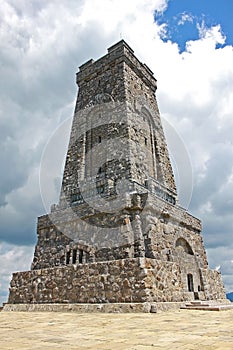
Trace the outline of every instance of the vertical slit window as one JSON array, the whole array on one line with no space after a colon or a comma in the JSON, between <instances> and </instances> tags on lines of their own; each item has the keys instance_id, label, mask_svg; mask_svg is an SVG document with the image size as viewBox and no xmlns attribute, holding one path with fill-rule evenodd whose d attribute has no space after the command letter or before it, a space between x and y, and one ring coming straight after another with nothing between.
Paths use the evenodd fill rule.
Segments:
<instances>
[{"instance_id":1,"label":"vertical slit window","mask_svg":"<svg viewBox=\"0 0 233 350\"><path fill-rule=\"evenodd\" d=\"M66 264L67 266L70 262L70 258L71 254L69 250L66 254Z\"/></svg>"},{"instance_id":2,"label":"vertical slit window","mask_svg":"<svg viewBox=\"0 0 233 350\"><path fill-rule=\"evenodd\" d=\"M75 264L77 259L77 250L75 249L73 250L72 259L72 263Z\"/></svg>"},{"instance_id":3,"label":"vertical slit window","mask_svg":"<svg viewBox=\"0 0 233 350\"><path fill-rule=\"evenodd\" d=\"M83 250L79 250L79 263L82 264L83 262Z\"/></svg>"},{"instance_id":4,"label":"vertical slit window","mask_svg":"<svg viewBox=\"0 0 233 350\"><path fill-rule=\"evenodd\" d=\"M193 276L192 274L188 274L187 277L188 287L188 291L190 292L194 292L194 289Z\"/></svg>"}]
</instances>

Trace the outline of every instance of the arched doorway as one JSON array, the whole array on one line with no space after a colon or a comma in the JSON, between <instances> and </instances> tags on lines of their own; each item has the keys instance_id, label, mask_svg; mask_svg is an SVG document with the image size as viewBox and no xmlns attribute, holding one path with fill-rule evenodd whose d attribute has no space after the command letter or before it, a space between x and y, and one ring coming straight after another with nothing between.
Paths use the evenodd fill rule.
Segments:
<instances>
[{"instance_id":1,"label":"arched doorway","mask_svg":"<svg viewBox=\"0 0 233 350\"><path fill-rule=\"evenodd\" d=\"M193 249L187 240L180 236L175 243L175 252L176 260L180 267L181 273L181 277L185 290L187 293L187 299L192 298L195 300L199 299L200 290L201 282L200 269Z\"/></svg>"}]
</instances>

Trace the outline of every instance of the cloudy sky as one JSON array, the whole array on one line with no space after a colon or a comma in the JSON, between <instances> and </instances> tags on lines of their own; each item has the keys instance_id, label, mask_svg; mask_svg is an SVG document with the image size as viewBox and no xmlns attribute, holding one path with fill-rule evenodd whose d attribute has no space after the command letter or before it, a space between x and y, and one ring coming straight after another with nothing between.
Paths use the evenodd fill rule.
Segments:
<instances>
[{"instance_id":1,"label":"cloudy sky","mask_svg":"<svg viewBox=\"0 0 233 350\"><path fill-rule=\"evenodd\" d=\"M162 118L183 142L191 160L192 172L192 196L188 211L202 219L204 240L211 268L221 267L226 290L233 291L233 25L230 16L233 12L233 2L229 0L143 0L12 0L1 0L0 5L0 72L1 76L0 91L0 160L1 164L0 181L0 302L7 300L9 283L12 272L30 269L36 237L36 218L47 211L42 202L39 181L41 157L52 134L68 118L67 126L73 113L77 90L74 78L79 66L90 58L97 59L106 53L109 46L124 38L134 50L136 55L152 69L158 81L157 97ZM67 134L61 142L65 154ZM175 154L171 138L169 142L171 155ZM168 138L170 133L166 126Z\"/></svg>"}]
</instances>

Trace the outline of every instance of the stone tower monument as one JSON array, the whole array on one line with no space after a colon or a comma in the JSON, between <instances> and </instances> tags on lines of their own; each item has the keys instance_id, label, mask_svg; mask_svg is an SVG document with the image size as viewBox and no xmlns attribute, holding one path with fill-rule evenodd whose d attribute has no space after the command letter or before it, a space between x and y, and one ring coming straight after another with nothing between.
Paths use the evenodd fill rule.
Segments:
<instances>
[{"instance_id":1,"label":"stone tower monument","mask_svg":"<svg viewBox=\"0 0 233 350\"><path fill-rule=\"evenodd\" d=\"M226 300L220 273L209 269L201 234L201 222L178 205L177 192L173 174L155 95L156 89L156 81L151 70L136 58L133 51L123 39L108 49L108 53L97 61L89 60L81 66L77 75L78 93L59 201L57 205L52 206L51 213L38 218L38 238L31 270L13 274L8 304L60 304L85 305L90 308L97 304L100 308L111 309L111 306L132 309L141 307L143 310L152 304L161 305L165 302L180 306L182 302L196 300Z\"/></svg>"}]
</instances>

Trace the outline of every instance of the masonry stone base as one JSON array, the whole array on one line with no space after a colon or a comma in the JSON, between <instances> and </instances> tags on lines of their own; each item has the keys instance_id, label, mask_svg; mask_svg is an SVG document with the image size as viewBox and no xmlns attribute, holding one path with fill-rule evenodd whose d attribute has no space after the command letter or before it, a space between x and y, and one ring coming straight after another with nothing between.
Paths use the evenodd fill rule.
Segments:
<instances>
[{"instance_id":1,"label":"masonry stone base","mask_svg":"<svg viewBox=\"0 0 233 350\"><path fill-rule=\"evenodd\" d=\"M116 306L112 304L119 304L116 309L120 311L122 307L127 312L131 310L143 311L150 312L153 303L160 303L164 304L163 308L166 308L166 304L178 303L176 307L180 307L182 302L194 300L197 294L189 292L182 279L182 272L179 265L175 262L163 261L147 258L133 258L110 261L60 267L14 273L11 283L9 299L7 305L22 304L31 304L30 308L44 308L38 304L60 304L62 309L71 308L79 308L78 304L101 304L99 311L113 312ZM205 285L208 286L208 290L200 291L197 298L201 300L220 299L225 299L224 293L217 293L218 287L218 277L216 274L215 279L216 291L215 287L206 281ZM203 271L203 276L209 276L212 270ZM89 306L88 310L98 310L98 308ZM213 280L212 274L209 280ZM86 308L81 307L82 311Z\"/></svg>"}]
</instances>

